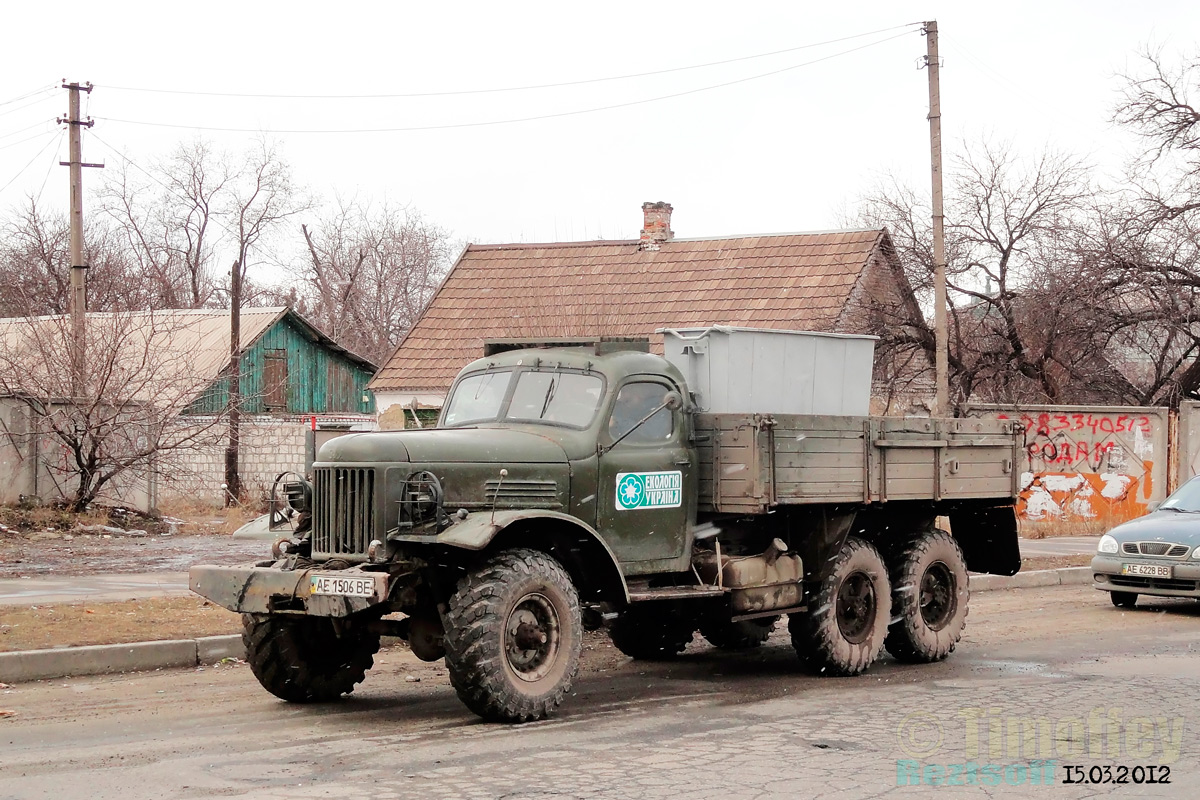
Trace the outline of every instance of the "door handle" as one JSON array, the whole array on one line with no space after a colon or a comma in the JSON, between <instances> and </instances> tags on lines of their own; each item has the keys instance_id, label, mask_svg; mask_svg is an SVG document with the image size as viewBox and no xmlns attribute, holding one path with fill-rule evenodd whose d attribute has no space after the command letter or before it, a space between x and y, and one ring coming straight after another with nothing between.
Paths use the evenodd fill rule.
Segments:
<instances>
[{"instance_id":1,"label":"door handle","mask_svg":"<svg viewBox=\"0 0 1200 800\"><path fill-rule=\"evenodd\" d=\"M679 460L674 462L675 465L680 466L688 466L691 464L690 460Z\"/></svg>"}]
</instances>

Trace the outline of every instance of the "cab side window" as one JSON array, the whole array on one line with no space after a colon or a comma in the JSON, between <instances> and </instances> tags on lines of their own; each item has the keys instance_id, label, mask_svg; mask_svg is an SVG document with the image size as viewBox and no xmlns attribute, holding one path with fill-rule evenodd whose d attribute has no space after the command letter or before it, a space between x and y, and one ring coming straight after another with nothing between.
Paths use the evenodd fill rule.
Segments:
<instances>
[{"instance_id":1,"label":"cab side window","mask_svg":"<svg viewBox=\"0 0 1200 800\"><path fill-rule=\"evenodd\" d=\"M641 420L661 405L669 389L660 383L639 382L626 384L618 393L608 425L608 431L612 439L616 440L629 431ZM662 408L624 439L624 443L661 443L671 438L674 427L674 415L670 409Z\"/></svg>"}]
</instances>

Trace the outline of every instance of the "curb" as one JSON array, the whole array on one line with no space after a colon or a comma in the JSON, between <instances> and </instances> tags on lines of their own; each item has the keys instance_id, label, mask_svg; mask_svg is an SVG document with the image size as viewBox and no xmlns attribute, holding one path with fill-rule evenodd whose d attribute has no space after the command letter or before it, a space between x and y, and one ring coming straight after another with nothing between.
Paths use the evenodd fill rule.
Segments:
<instances>
[{"instance_id":1,"label":"curb","mask_svg":"<svg viewBox=\"0 0 1200 800\"><path fill-rule=\"evenodd\" d=\"M0 682L24 682L69 676L96 675L179 667L193 667L217 662L224 658L244 658L246 654L241 635L226 635L183 640L152 641L115 645L86 646L0 653Z\"/></svg>"},{"instance_id":2,"label":"curb","mask_svg":"<svg viewBox=\"0 0 1200 800\"><path fill-rule=\"evenodd\" d=\"M1044 587L1062 585L1084 585L1092 583L1093 572L1090 566L1083 566L1025 572L1010 576L979 574L972 574L968 583L972 592Z\"/></svg>"},{"instance_id":3,"label":"curb","mask_svg":"<svg viewBox=\"0 0 1200 800\"><path fill-rule=\"evenodd\" d=\"M143 642L128 644L88 646L0 653L0 682L24 682L71 676L97 675L211 664L226 658L245 659L246 653L240 634L192 639ZM1083 585L1092 583L1091 567L1071 567L1051 570L1040 570L1009 576L974 574L970 576L970 589L976 592L1068 585Z\"/></svg>"}]
</instances>

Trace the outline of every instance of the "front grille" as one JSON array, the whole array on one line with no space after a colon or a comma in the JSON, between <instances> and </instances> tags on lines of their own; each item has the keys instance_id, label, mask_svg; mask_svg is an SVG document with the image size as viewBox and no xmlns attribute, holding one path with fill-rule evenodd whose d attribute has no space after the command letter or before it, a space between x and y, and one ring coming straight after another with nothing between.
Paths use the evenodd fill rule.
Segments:
<instances>
[{"instance_id":1,"label":"front grille","mask_svg":"<svg viewBox=\"0 0 1200 800\"><path fill-rule=\"evenodd\" d=\"M1179 558L1184 557L1190 548L1186 545L1155 541L1153 542L1125 542L1122 546L1122 552L1127 554Z\"/></svg>"},{"instance_id":2,"label":"front grille","mask_svg":"<svg viewBox=\"0 0 1200 800\"><path fill-rule=\"evenodd\" d=\"M1154 578L1143 576L1119 575L1111 575L1107 577L1111 584L1122 587L1146 589L1161 589L1191 591L1197 591L1197 581L1190 580L1159 578Z\"/></svg>"},{"instance_id":3,"label":"front grille","mask_svg":"<svg viewBox=\"0 0 1200 800\"><path fill-rule=\"evenodd\" d=\"M365 557L374 529L375 470L368 468L321 468L315 470L313 500L313 555L337 556L361 559Z\"/></svg>"},{"instance_id":4,"label":"front grille","mask_svg":"<svg viewBox=\"0 0 1200 800\"><path fill-rule=\"evenodd\" d=\"M562 509L558 496L558 484L553 480L506 480L490 479L485 482L485 499L488 506L494 505L499 508L519 508Z\"/></svg>"}]
</instances>

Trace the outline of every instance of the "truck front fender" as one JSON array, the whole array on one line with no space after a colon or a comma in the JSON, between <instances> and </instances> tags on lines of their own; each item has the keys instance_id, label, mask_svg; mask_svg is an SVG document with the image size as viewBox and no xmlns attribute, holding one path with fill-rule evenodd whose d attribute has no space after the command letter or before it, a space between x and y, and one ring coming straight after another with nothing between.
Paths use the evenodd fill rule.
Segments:
<instances>
[{"instance_id":1,"label":"truck front fender","mask_svg":"<svg viewBox=\"0 0 1200 800\"><path fill-rule=\"evenodd\" d=\"M493 512L474 512L459 520L431 540L439 544L472 551L517 547L533 547L547 552L559 560L572 576L584 602L606 601L623 605L629 601L628 588L614 552L594 528L575 517L559 512L536 509L510 509Z\"/></svg>"}]
</instances>

